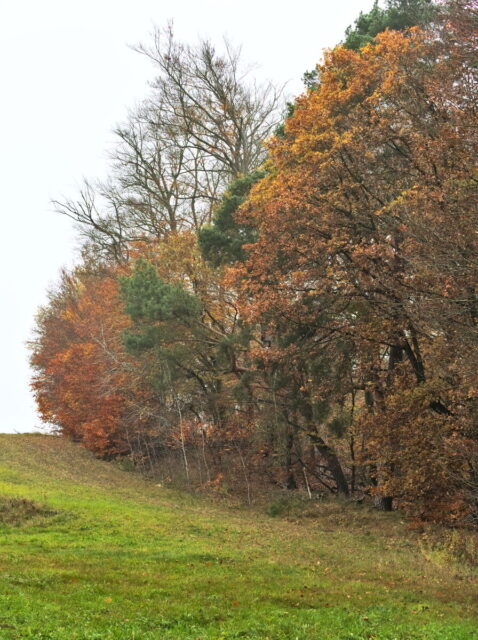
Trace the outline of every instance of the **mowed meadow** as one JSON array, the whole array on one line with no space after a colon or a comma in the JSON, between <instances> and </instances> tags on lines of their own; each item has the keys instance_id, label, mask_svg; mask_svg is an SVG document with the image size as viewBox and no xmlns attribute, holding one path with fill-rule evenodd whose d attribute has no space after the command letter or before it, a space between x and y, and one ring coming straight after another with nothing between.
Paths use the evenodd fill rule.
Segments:
<instances>
[{"instance_id":1,"label":"mowed meadow","mask_svg":"<svg viewBox=\"0 0 478 640\"><path fill-rule=\"evenodd\" d=\"M167 489L113 463L101 461L77 445L57 437L41 435L1 435L0 440L0 492L1 569L0 640L79 640L258 639L403 640L422 639L453 640L478 638L477 576L470 567L454 563L438 550L433 551L419 534L410 530L398 514L373 512L368 506L350 502L315 501L287 506L284 500L246 508Z\"/></svg>"}]
</instances>

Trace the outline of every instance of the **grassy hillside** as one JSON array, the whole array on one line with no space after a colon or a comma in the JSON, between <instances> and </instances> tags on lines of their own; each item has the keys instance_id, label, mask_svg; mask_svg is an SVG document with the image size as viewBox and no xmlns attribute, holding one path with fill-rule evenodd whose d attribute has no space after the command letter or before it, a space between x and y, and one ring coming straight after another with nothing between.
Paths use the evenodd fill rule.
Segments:
<instances>
[{"instance_id":1,"label":"grassy hillside","mask_svg":"<svg viewBox=\"0 0 478 640\"><path fill-rule=\"evenodd\" d=\"M406 640L419 639L453 640L478 638L477 578L467 569L445 564L432 554L422 554L412 534L407 534L398 514L376 514L361 506L344 508L332 503L318 504L318 518L273 518L259 510L231 509L162 488L105 462L98 461L82 449L57 438L45 436L0 435L0 593L0 640L21 639L50 640L255 639Z\"/></svg>"}]
</instances>

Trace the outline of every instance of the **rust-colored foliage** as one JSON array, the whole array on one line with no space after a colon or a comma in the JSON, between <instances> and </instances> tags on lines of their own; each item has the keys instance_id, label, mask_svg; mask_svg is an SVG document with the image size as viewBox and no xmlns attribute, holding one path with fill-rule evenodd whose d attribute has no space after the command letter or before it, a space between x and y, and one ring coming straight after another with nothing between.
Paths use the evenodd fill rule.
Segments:
<instances>
[{"instance_id":1,"label":"rust-colored foliage","mask_svg":"<svg viewBox=\"0 0 478 640\"><path fill-rule=\"evenodd\" d=\"M477 16L475 0L444 2L439 21L426 30L386 31L358 52L340 47L328 52L309 91L299 97L282 131L270 141L264 177L256 183L234 222L231 213L225 229L215 229L214 242L234 239L236 265L213 267L202 258L194 231L171 232L160 240L138 234L139 241L128 242L127 264L99 266L91 259L67 276L40 315L32 359L36 372L33 385L43 418L101 455L131 454L138 463L193 484L242 487L250 500L254 483L337 493L369 492L383 509L396 502L417 518L462 523L478 522L478 378L476 373L478 312L477 166L476 155L478 141Z\"/></svg>"},{"instance_id":2,"label":"rust-colored foliage","mask_svg":"<svg viewBox=\"0 0 478 640\"><path fill-rule=\"evenodd\" d=\"M426 33L417 29L379 34L377 42L355 52L340 47L328 53L319 71L320 85L298 99L293 115L286 123L284 135L270 144L269 174L254 189L241 214L241 221L259 228L259 241L249 247L249 260L230 270L228 281L241 288L243 312L251 322L267 323L275 338L270 357L307 372L310 361L340 360L348 350L348 369L323 375L309 371L308 379L293 393L332 397L360 418L353 430L361 442L360 459L377 495L395 497L425 516L442 518L447 508L453 518L477 512L470 489L477 478L477 459L463 458L464 438L477 442L478 434L470 411L475 385L471 362L476 360L476 292L477 270L476 205L477 81L469 44L476 41L476 7L462 1L456 8L475 10L474 20L464 13L451 12L442 28ZM310 427L305 416L298 421L304 430ZM287 345L285 334L297 335Z\"/></svg>"},{"instance_id":3,"label":"rust-colored foliage","mask_svg":"<svg viewBox=\"0 0 478 640\"><path fill-rule=\"evenodd\" d=\"M128 319L121 311L115 274L89 275L79 272L73 276L64 275L61 289L52 299L52 303L39 314L37 339L34 344L32 363L37 372L32 383L43 420L59 427L62 433L83 442L87 447L100 454L111 455L123 452L127 447L122 427L125 408L125 396L122 392L127 378L126 368L122 361L121 331L128 325Z\"/></svg>"}]
</instances>

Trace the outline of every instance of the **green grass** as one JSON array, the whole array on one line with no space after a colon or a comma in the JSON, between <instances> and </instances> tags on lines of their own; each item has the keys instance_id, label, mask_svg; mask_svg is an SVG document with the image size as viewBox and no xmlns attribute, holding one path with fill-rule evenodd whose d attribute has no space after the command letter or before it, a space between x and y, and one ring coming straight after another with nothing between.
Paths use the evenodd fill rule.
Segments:
<instances>
[{"instance_id":1,"label":"green grass","mask_svg":"<svg viewBox=\"0 0 478 640\"><path fill-rule=\"evenodd\" d=\"M419 551L416 536L408 533L398 514L378 514L363 506L347 506L331 502L318 503L311 517L297 517L293 509L285 515L274 509L251 509L227 508L207 500L165 489L110 464L96 460L87 451L55 437L4 435L0 436L0 492L4 505L20 504L7 499L27 500L23 515L0 520L0 640L114 640L225 639L436 640L478 639L477 578L470 569L442 562Z\"/></svg>"}]
</instances>

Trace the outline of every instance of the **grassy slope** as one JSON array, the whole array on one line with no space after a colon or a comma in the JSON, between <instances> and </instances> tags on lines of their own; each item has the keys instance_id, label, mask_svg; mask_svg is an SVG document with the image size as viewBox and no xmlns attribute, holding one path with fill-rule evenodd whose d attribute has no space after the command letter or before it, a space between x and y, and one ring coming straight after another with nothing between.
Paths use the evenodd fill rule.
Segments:
<instances>
[{"instance_id":1,"label":"grassy slope","mask_svg":"<svg viewBox=\"0 0 478 640\"><path fill-rule=\"evenodd\" d=\"M301 639L434 639L445 640L478 639L477 580L469 572L448 566L439 566L420 554L397 514L373 514L365 508L324 504L320 518L294 521L269 517L256 511L226 509L209 502L164 489L96 459L80 448L54 437L0 435L0 494L37 500L58 512L55 516L39 517L21 527L0 527L0 639L102 640L115 639Z\"/></svg>"}]
</instances>

